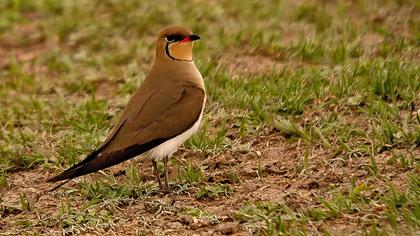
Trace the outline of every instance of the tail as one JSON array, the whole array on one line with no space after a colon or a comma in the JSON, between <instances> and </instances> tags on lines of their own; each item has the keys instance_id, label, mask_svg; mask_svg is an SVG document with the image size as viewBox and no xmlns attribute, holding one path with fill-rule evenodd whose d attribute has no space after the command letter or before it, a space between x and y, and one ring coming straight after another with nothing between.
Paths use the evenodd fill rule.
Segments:
<instances>
[{"instance_id":1,"label":"tail","mask_svg":"<svg viewBox=\"0 0 420 236\"><path fill-rule=\"evenodd\" d=\"M55 182L65 180L70 180L74 178L107 168L108 167L121 163L136 156L141 154L157 146L168 139L157 139L150 142L144 144L138 145L134 145L118 151L106 153L106 152L95 151L89 155L83 160L79 163L60 174L54 177L47 180L47 182ZM55 188L62 186L60 185Z\"/></svg>"}]
</instances>

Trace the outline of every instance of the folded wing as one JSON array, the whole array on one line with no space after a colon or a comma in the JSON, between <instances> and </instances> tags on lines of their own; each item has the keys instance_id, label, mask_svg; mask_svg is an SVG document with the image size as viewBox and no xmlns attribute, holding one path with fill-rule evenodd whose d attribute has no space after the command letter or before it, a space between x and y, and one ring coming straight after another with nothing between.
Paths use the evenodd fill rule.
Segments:
<instances>
[{"instance_id":1,"label":"folded wing","mask_svg":"<svg viewBox=\"0 0 420 236\"><path fill-rule=\"evenodd\" d=\"M204 90L192 84L184 83L179 83L167 87L162 91L157 91L149 97L147 101L142 106L138 106L134 109L124 111L122 116L115 129L102 145L79 163L60 174L48 180L48 182L52 182L70 179L100 170L120 163L143 153L182 133L192 127L200 116L205 98Z\"/></svg>"}]
</instances>

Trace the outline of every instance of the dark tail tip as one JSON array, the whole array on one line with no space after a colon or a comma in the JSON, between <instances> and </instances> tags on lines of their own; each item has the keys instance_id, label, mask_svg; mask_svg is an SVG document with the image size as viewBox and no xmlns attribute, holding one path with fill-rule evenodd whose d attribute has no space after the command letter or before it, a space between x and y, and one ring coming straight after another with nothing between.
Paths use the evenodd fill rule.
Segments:
<instances>
[{"instance_id":1,"label":"dark tail tip","mask_svg":"<svg viewBox=\"0 0 420 236\"><path fill-rule=\"evenodd\" d=\"M55 182L60 181L65 179L61 178L61 174L56 176L55 176L45 181L48 182Z\"/></svg>"},{"instance_id":2,"label":"dark tail tip","mask_svg":"<svg viewBox=\"0 0 420 236\"><path fill-rule=\"evenodd\" d=\"M48 191L51 192L52 192L59 188L71 180L72 179L69 179L59 184L53 188ZM47 180L47 182L55 182L53 181L49 181L52 179L48 179L50 180Z\"/></svg>"}]
</instances>

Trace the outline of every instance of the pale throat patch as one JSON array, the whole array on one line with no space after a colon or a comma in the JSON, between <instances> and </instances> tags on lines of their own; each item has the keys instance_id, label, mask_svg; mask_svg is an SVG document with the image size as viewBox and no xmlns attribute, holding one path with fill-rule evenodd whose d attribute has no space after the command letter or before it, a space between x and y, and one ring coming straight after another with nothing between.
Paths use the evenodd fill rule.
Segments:
<instances>
[{"instance_id":1,"label":"pale throat patch","mask_svg":"<svg viewBox=\"0 0 420 236\"><path fill-rule=\"evenodd\" d=\"M174 42L176 43L171 43L168 47L170 56L176 59L181 60L188 61L192 61L192 50L194 42Z\"/></svg>"}]
</instances>

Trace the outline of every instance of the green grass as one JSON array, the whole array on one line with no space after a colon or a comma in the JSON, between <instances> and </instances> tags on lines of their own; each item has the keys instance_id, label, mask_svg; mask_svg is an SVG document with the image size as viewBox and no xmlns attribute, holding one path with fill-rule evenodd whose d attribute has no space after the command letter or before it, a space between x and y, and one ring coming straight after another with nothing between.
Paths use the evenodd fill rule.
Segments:
<instances>
[{"instance_id":1,"label":"green grass","mask_svg":"<svg viewBox=\"0 0 420 236\"><path fill-rule=\"evenodd\" d=\"M229 196L233 191L229 186L222 184L219 184L215 185L205 186L201 188L200 188L196 195L196 198L199 199L212 199L217 198L223 196Z\"/></svg>"},{"instance_id":2,"label":"green grass","mask_svg":"<svg viewBox=\"0 0 420 236\"><path fill-rule=\"evenodd\" d=\"M144 182L137 166L131 165L125 169L126 176L119 178L107 173L97 174L90 180L83 179L53 195L60 204L55 203L56 209L42 210L32 193L24 192L17 181L20 173L37 173L45 177L71 166L100 144L111 130L129 97L142 82L153 59L156 33L165 26L175 24L188 26L203 37L195 46L195 62L205 79L208 99L201 129L184 146L198 157L184 161L176 156L170 161L176 172L170 182L175 194L199 203L179 208L157 203L156 207L172 216L188 215L205 219L215 225L222 222L220 213L206 208L206 204L232 199L236 200L245 193L243 188L251 177L242 173L242 165L252 153L261 153L249 163L256 175L255 180L264 185L274 178L289 178L291 196L299 196L303 190L297 187L301 180L319 177L317 171L334 169L341 181L327 180L320 191L312 190L314 195L303 203L252 200L235 206L234 220L241 223L246 232L268 235L284 234L301 235L317 233L336 234L335 227L347 221L352 222L344 231L365 235L412 234L418 233L420 213L419 205L420 87L419 45L420 37L420 5L415 1L316 1L312 2L276 1L196 1L189 3L181 1L101 1L11 0L0 2L0 151L0 222L10 222L5 231L40 233L40 228L56 229L64 226L66 233L103 233L98 227L118 231L119 220L124 217L111 205L124 207L128 204L159 196L156 183ZM279 147L281 155L296 161L287 166L286 174L274 175L262 163L267 154L266 149ZM149 222L137 232L161 232L166 227ZM215 168L208 163L221 155L224 161L235 158L233 162ZM215 183L208 181L215 174ZM266 141L271 137L276 143ZM3 196L14 194L10 199Z\"/></svg>"},{"instance_id":3,"label":"green grass","mask_svg":"<svg viewBox=\"0 0 420 236\"><path fill-rule=\"evenodd\" d=\"M361 184L352 188L348 193L336 192L331 195L331 199L320 199L317 207L307 209L302 208L295 210L290 209L287 205L271 202L261 201L245 203L242 208L237 211L234 218L245 224L251 232L272 235L276 235L280 233L290 235L301 234L322 222L327 222L336 219L342 218L346 219L352 213L360 213L366 211L367 207L372 207L372 203L379 203L383 205L386 216L390 226L388 229L384 228L385 232L389 230L389 232L398 233L399 229L398 224L403 223L411 227L413 231L419 226L418 203L418 177L411 176L409 181L411 185L406 192L402 192L395 189L395 186L389 185L386 193L377 195L372 198L366 197L366 193L369 193L374 187ZM374 221L366 221L359 225L365 232L377 230ZM381 216L372 216L375 218L381 219ZM328 233L327 230L322 233Z\"/></svg>"}]
</instances>

